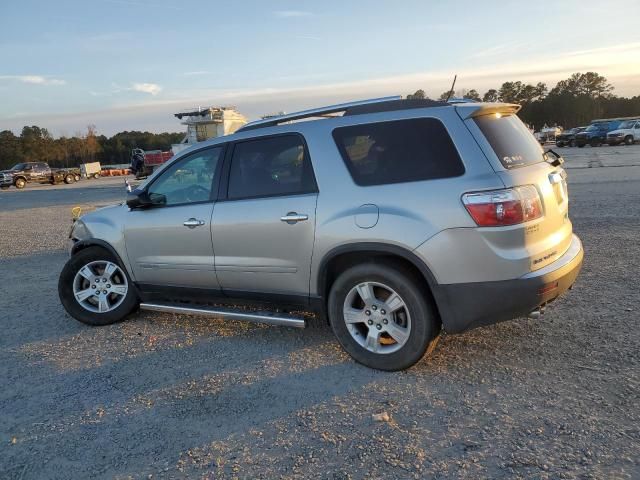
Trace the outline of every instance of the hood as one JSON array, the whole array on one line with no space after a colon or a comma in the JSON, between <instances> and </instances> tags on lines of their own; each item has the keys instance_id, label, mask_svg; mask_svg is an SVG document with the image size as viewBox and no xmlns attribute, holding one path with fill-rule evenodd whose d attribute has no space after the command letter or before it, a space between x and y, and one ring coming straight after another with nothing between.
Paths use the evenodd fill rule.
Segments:
<instances>
[{"instance_id":1,"label":"hood","mask_svg":"<svg viewBox=\"0 0 640 480\"><path fill-rule=\"evenodd\" d=\"M618 134L622 134L626 133L629 129L617 129L607 133L609 134L607 135L613 135L611 136Z\"/></svg>"},{"instance_id":2,"label":"hood","mask_svg":"<svg viewBox=\"0 0 640 480\"><path fill-rule=\"evenodd\" d=\"M0 170L0 174L13 174L17 172L18 171L10 170Z\"/></svg>"}]
</instances>

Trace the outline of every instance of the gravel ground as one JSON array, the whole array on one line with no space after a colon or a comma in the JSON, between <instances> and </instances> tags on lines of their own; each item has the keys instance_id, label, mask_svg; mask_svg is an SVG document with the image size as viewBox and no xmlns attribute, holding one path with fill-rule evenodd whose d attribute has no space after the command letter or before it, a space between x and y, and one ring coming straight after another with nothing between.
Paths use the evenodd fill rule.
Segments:
<instances>
[{"instance_id":1,"label":"gravel ground","mask_svg":"<svg viewBox=\"0 0 640 480\"><path fill-rule=\"evenodd\" d=\"M327 327L315 326L304 331L193 317L145 313L121 324L93 329L72 320L64 313L56 295L57 276L64 263L70 204L83 203L86 207L122 197L121 185L97 184L54 191L46 189L0 192L0 322L4 328L0 343L0 479L80 478L452 478L640 478L640 392L638 272L640 268L640 167L583 168L578 162L570 172L571 216L587 250L584 269L573 291L550 307L540 320L519 319L453 336L444 336L432 356L404 373L382 373L358 365L342 352ZM44 208L42 194L52 206Z\"/></svg>"}]
</instances>

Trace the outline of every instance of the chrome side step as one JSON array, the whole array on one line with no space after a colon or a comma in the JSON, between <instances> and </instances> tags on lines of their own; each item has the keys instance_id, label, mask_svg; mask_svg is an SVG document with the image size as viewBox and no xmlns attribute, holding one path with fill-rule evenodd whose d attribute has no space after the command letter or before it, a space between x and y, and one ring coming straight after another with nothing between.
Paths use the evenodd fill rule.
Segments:
<instances>
[{"instance_id":1,"label":"chrome side step","mask_svg":"<svg viewBox=\"0 0 640 480\"><path fill-rule=\"evenodd\" d=\"M140 309L143 310L180 314L220 317L232 320L240 320L281 326L285 326L299 328L305 328L305 322L304 318L296 316L279 313L263 312L255 312L216 308L203 306L199 306L195 307L171 304L149 303L140 303Z\"/></svg>"}]
</instances>

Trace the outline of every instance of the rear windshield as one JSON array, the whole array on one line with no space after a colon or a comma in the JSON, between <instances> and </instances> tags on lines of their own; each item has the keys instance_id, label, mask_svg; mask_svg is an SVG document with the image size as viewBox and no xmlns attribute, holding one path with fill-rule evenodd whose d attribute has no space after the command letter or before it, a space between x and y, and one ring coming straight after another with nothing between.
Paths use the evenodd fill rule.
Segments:
<instances>
[{"instance_id":1,"label":"rear windshield","mask_svg":"<svg viewBox=\"0 0 640 480\"><path fill-rule=\"evenodd\" d=\"M508 169L538 163L544 160L542 147L520 119L515 115L505 115L491 114L473 118L491 146L504 167Z\"/></svg>"}]
</instances>

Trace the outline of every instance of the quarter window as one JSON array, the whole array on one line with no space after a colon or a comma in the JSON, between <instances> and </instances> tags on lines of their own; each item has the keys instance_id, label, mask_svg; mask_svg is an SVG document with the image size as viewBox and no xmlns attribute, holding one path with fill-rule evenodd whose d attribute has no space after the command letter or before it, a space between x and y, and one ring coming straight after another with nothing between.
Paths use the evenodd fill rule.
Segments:
<instances>
[{"instance_id":1,"label":"quarter window","mask_svg":"<svg viewBox=\"0 0 640 480\"><path fill-rule=\"evenodd\" d=\"M209 201L213 196L215 186L218 182L214 182L222 156L223 147L216 147L196 152L176 162L165 170L158 179L151 184L148 190L148 195L154 204L168 206Z\"/></svg>"},{"instance_id":2,"label":"quarter window","mask_svg":"<svg viewBox=\"0 0 640 480\"><path fill-rule=\"evenodd\" d=\"M302 194L317 191L311 164L302 138L298 135L285 135L240 142L235 145L230 168L228 191L228 198L233 199Z\"/></svg>"},{"instance_id":3,"label":"quarter window","mask_svg":"<svg viewBox=\"0 0 640 480\"><path fill-rule=\"evenodd\" d=\"M444 125L438 120L430 118L413 119L374 123L337 128L333 131L333 136L343 159L355 183L364 186L410 182L459 176L464 173L464 167L456 149Z\"/></svg>"}]
</instances>

